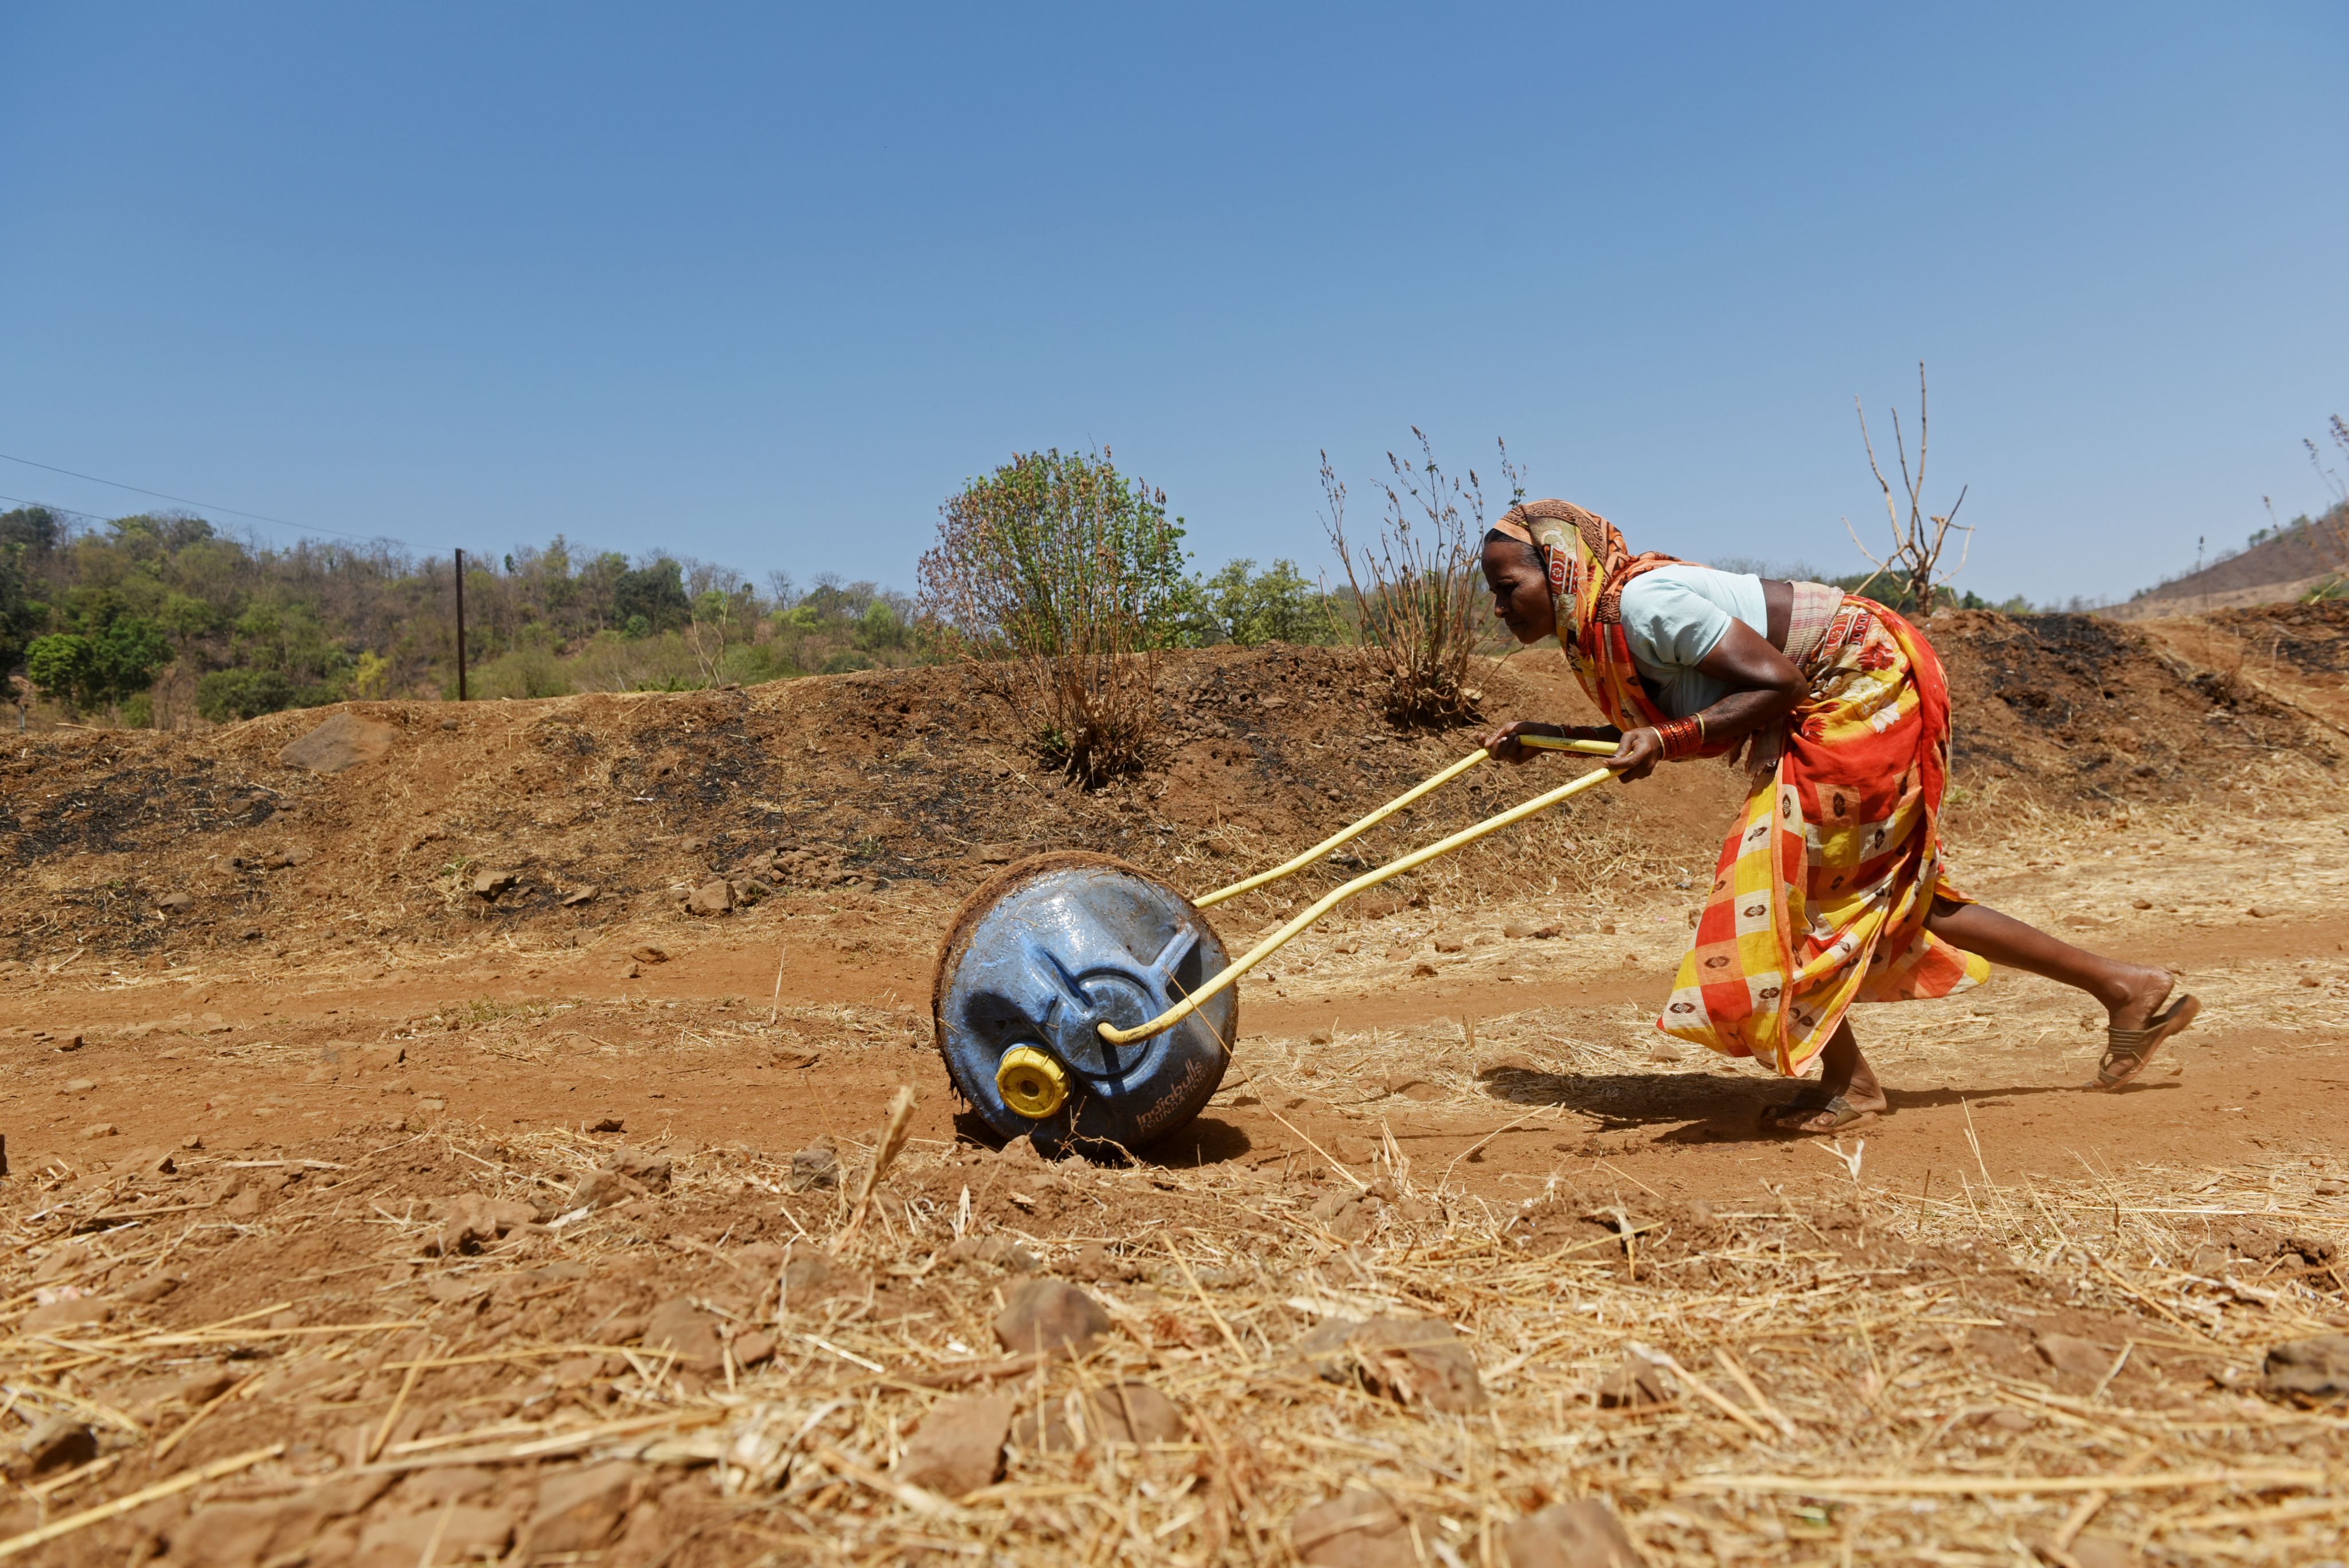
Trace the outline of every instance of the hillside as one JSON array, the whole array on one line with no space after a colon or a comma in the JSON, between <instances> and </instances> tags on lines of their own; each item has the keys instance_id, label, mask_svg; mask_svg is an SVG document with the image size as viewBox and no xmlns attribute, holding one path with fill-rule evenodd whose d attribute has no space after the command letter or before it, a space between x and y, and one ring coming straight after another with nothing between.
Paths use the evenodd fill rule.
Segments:
<instances>
[{"instance_id":1,"label":"hillside","mask_svg":"<svg viewBox=\"0 0 2349 1568\"><path fill-rule=\"evenodd\" d=\"M2102 613L2125 619L2196 613L2298 599L2323 580L2349 567L2349 504L2337 505L2316 519L2301 518L2281 529L2257 535L2243 550L2224 556L2210 566L2163 582Z\"/></svg>"}]
</instances>

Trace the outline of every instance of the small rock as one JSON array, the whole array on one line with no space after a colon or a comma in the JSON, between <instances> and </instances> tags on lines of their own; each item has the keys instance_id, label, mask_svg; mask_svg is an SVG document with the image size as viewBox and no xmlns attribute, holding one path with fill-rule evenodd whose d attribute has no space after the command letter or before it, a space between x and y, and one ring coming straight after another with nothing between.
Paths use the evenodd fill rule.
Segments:
<instances>
[{"instance_id":1,"label":"small rock","mask_svg":"<svg viewBox=\"0 0 2349 1568\"><path fill-rule=\"evenodd\" d=\"M1503 935L1513 940L1549 940L1559 936L1562 929L1555 923L1537 924L1526 922L1513 922L1505 927Z\"/></svg>"},{"instance_id":2,"label":"small rock","mask_svg":"<svg viewBox=\"0 0 2349 1568\"><path fill-rule=\"evenodd\" d=\"M1105 1441L1137 1444L1180 1442L1189 1428L1179 1407L1164 1394L1146 1383L1129 1381L1113 1384L1094 1391L1089 1400L1096 1433Z\"/></svg>"},{"instance_id":3,"label":"small rock","mask_svg":"<svg viewBox=\"0 0 2349 1568\"><path fill-rule=\"evenodd\" d=\"M1020 846L1015 844L1004 843L977 845L973 851L973 857L981 864L993 865L1007 864L1019 857Z\"/></svg>"},{"instance_id":4,"label":"small rock","mask_svg":"<svg viewBox=\"0 0 2349 1568\"><path fill-rule=\"evenodd\" d=\"M115 1124L101 1122L88 1125L82 1128L78 1135L82 1140L92 1140L119 1136L120 1129Z\"/></svg>"},{"instance_id":5,"label":"small rock","mask_svg":"<svg viewBox=\"0 0 2349 1568\"><path fill-rule=\"evenodd\" d=\"M475 872L471 886L474 895L484 899L492 901L516 886L520 878L514 872L484 867Z\"/></svg>"},{"instance_id":6,"label":"small rock","mask_svg":"<svg viewBox=\"0 0 2349 1568\"><path fill-rule=\"evenodd\" d=\"M1014 1273L1034 1273L1040 1265L1039 1259L999 1232L983 1236L967 1235L951 1243L946 1251L947 1259L955 1262L976 1262L996 1265Z\"/></svg>"},{"instance_id":7,"label":"small rock","mask_svg":"<svg viewBox=\"0 0 2349 1568\"><path fill-rule=\"evenodd\" d=\"M1092 1282L1123 1282L1139 1277L1140 1269L1130 1261L1115 1256L1100 1241L1085 1243L1061 1272L1070 1279Z\"/></svg>"},{"instance_id":8,"label":"small rock","mask_svg":"<svg viewBox=\"0 0 2349 1568\"><path fill-rule=\"evenodd\" d=\"M1341 1189L1325 1195L1308 1209L1308 1217L1340 1241L1352 1242L1366 1239L1375 1223L1375 1210L1358 1194L1350 1190Z\"/></svg>"},{"instance_id":9,"label":"small rock","mask_svg":"<svg viewBox=\"0 0 2349 1568\"><path fill-rule=\"evenodd\" d=\"M2271 1347L2263 1359L2261 1390L2269 1397L2330 1401L2349 1398L2349 1335L2328 1334L2280 1343Z\"/></svg>"},{"instance_id":10,"label":"small rock","mask_svg":"<svg viewBox=\"0 0 2349 1568\"><path fill-rule=\"evenodd\" d=\"M792 1155L787 1185L790 1190L796 1192L838 1188L841 1173L836 1150L828 1136Z\"/></svg>"},{"instance_id":11,"label":"small rock","mask_svg":"<svg viewBox=\"0 0 2349 1568\"><path fill-rule=\"evenodd\" d=\"M1417 1406L1445 1412L1475 1412L1486 1408L1488 1401L1470 1350L1451 1325L1439 1319L1382 1316L1361 1322L1335 1318L1318 1326L1297 1343L1293 1355L1328 1382L1356 1382L1367 1391L1406 1406Z\"/></svg>"},{"instance_id":12,"label":"small rock","mask_svg":"<svg viewBox=\"0 0 2349 1568\"><path fill-rule=\"evenodd\" d=\"M2118 1354L2114 1348L2075 1336L2054 1333L2044 1333L2036 1336L2035 1347L2042 1359L2057 1371L2094 1379L2101 1379L2111 1370Z\"/></svg>"},{"instance_id":13,"label":"small rock","mask_svg":"<svg viewBox=\"0 0 2349 1568\"><path fill-rule=\"evenodd\" d=\"M1594 921L1594 929L1599 934L1612 935L1617 933L1617 923L1611 919L1599 919Z\"/></svg>"},{"instance_id":14,"label":"small rock","mask_svg":"<svg viewBox=\"0 0 2349 1568\"><path fill-rule=\"evenodd\" d=\"M433 1210L441 1224L424 1247L427 1256L474 1255L521 1227L534 1223L538 1213L530 1206L514 1199L461 1194L436 1202Z\"/></svg>"},{"instance_id":15,"label":"small rock","mask_svg":"<svg viewBox=\"0 0 2349 1568\"><path fill-rule=\"evenodd\" d=\"M92 1428L71 1416L54 1415L39 1422L23 1440L22 1450L32 1475L36 1476L72 1469L93 1460L98 1455L98 1439Z\"/></svg>"},{"instance_id":16,"label":"small rock","mask_svg":"<svg viewBox=\"0 0 2349 1568\"><path fill-rule=\"evenodd\" d=\"M781 1272L784 1305L796 1308L828 1297L861 1290L864 1282L852 1272L839 1268L822 1251L794 1251Z\"/></svg>"},{"instance_id":17,"label":"small rock","mask_svg":"<svg viewBox=\"0 0 2349 1568\"><path fill-rule=\"evenodd\" d=\"M1502 1556L1508 1568L1640 1568L1644 1561L1612 1510L1601 1501L1583 1500L1555 1504L1509 1523L1501 1532Z\"/></svg>"},{"instance_id":18,"label":"small rock","mask_svg":"<svg viewBox=\"0 0 2349 1568\"><path fill-rule=\"evenodd\" d=\"M619 971L620 979L637 979L642 972L640 965L636 961L629 960L623 964Z\"/></svg>"},{"instance_id":19,"label":"small rock","mask_svg":"<svg viewBox=\"0 0 2349 1568\"><path fill-rule=\"evenodd\" d=\"M2271 912L2262 907L2254 906L2248 909L2246 912L2251 918L2261 919L2268 918Z\"/></svg>"},{"instance_id":20,"label":"small rock","mask_svg":"<svg viewBox=\"0 0 2349 1568\"><path fill-rule=\"evenodd\" d=\"M633 950L630 956L637 961L649 965L656 965L668 961L671 955L664 948L655 945L648 944L640 946Z\"/></svg>"},{"instance_id":21,"label":"small rock","mask_svg":"<svg viewBox=\"0 0 2349 1568\"><path fill-rule=\"evenodd\" d=\"M967 1396L940 1401L916 1428L894 1473L897 1480L951 1498L962 1496L992 1483L1001 1472L1003 1449L1009 1434L1015 1397L1005 1394Z\"/></svg>"},{"instance_id":22,"label":"small rock","mask_svg":"<svg viewBox=\"0 0 2349 1568\"><path fill-rule=\"evenodd\" d=\"M194 908L195 900L191 895L184 891L172 891L160 896L155 900L155 907L167 915L183 913Z\"/></svg>"},{"instance_id":23,"label":"small rock","mask_svg":"<svg viewBox=\"0 0 2349 1568\"><path fill-rule=\"evenodd\" d=\"M178 1277L168 1274L153 1274L132 1282L115 1293L119 1299L136 1304L150 1304L161 1299L178 1288L181 1282Z\"/></svg>"},{"instance_id":24,"label":"small rock","mask_svg":"<svg viewBox=\"0 0 2349 1568\"><path fill-rule=\"evenodd\" d=\"M1058 1280L1041 1279L1024 1282L1008 1292L1006 1308L993 1324L999 1342L1007 1351L1077 1354L1088 1349L1112 1324L1102 1305L1084 1292Z\"/></svg>"},{"instance_id":25,"label":"small rock","mask_svg":"<svg viewBox=\"0 0 2349 1568\"><path fill-rule=\"evenodd\" d=\"M399 732L389 725L365 720L347 711L334 715L278 753L280 764L330 774L383 757L397 740Z\"/></svg>"},{"instance_id":26,"label":"small rock","mask_svg":"<svg viewBox=\"0 0 2349 1568\"><path fill-rule=\"evenodd\" d=\"M616 1460L558 1475L541 1483L536 1509L525 1532L525 1550L516 1557L593 1552L606 1545L623 1517L644 1493L645 1473L633 1464Z\"/></svg>"},{"instance_id":27,"label":"small rock","mask_svg":"<svg viewBox=\"0 0 2349 1568\"><path fill-rule=\"evenodd\" d=\"M595 900L599 895L600 888L590 886L577 888L563 896L560 901L561 905L567 908L582 906Z\"/></svg>"},{"instance_id":28,"label":"small rock","mask_svg":"<svg viewBox=\"0 0 2349 1568\"><path fill-rule=\"evenodd\" d=\"M1628 952L1624 954L1623 962L1626 967L1636 967L1638 962L1636 955Z\"/></svg>"},{"instance_id":29,"label":"small rock","mask_svg":"<svg viewBox=\"0 0 2349 1568\"><path fill-rule=\"evenodd\" d=\"M1350 1488L1338 1497L1299 1512L1289 1523L1290 1543L1299 1560L1312 1568L1419 1568L1423 1560L1408 1520L1393 1501L1381 1491Z\"/></svg>"},{"instance_id":30,"label":"small rock","mask_svg":"<svg viewBox=\"0 0 2349 1568\"><path fill-rule=\"evenodd\" d=\"M2137 898L2131 900L2133 908L2141 910L2150 909L2155 907L2152 900L2141 898Z\"/></svg>"},{"instance_id":31,"label":"small rock","mask_svg":"<svg viewBox=\"0 0 2349 1568\"><path fill-rule=\"evenodd\" d=\"M620 1133L625 1131L625 1118L606 1116L595 1119L584 1129L590 1133ZM585 1191L584 1183L581 1191Z\"/></svg>"},{"instance_id":32,"label":"small rock","mask_svg":"<svg viewBox=\"0 0 2349 1568\"><path fill-rule=\"evenodd\" d=\"M1660 1043L1651 1046L1649 1054L1650 1060L1659 1063L1677 1063L1682 1059L1682 1054L1679 1048L1670 1044Z\"/></svg>"},{"instance_id":33,"label":"small rock","mask_svg":"<svg viewBox=\"0 0 2349 1568\"><path fill-rule=\"evenodd\" d=\"M698 917L714 917L727 914L733 909L735 900L730 885L722 879L712 879L697 888L685 902L688 914Z\"/></svg>"},{"instance_id":34,"label":"small rock","mask_svg":"<svg viewBox=\"0 0 2349 1568\"><path fill-rule=\"evenodd\" d=\"M649 1315L641 1341L647 1351L673 1353L680 1365L706 1372L722 1366L722 1354L718 1332L719 1319L680 1295L659 1303Z\"/></svg>"},{"instance_id":35,"label":"small rock","mask_svg":"<svg viewBox=\"0 0 2349 1568\"><path fill-rule=\"evenodd\" d=\"M1433 977L1438 972L1436 967L1431 962L1423 960L1413 965L1413 972L1415 977L1421 978Z\"/></svg>"},{"instance_id":36,"label":"small rock","mask_svg":"<svg viewBox=\"0 0 2349 1568\"><path fill-rule=\"evenodd\" d=\"M26 1334L43 1334L103 1324L112 1317L112 1303L97 1296L78 1295L35 1307L19 1321L18 1331Z\"/></svg>"},{"instance_id":37,"label":"small rock","mask_svg":"<svg viewBox=\"0 0 2349 1568\"><path fill-rule=\"evenodd\" d=\"M98 1081L86 1078L74 1078L67 1081L64 1086L63 1092L77 1095L88 1093L98 1087Z\"/></svg>"},{"instance_id":38,"label":"small rock","mask_svg":"<svg viewBox=\"0 0 2349 1568\"><path fill-rule=\"evenodd\" d=\"M1463 950L1466 944L1457 936L1447 933L1439 935L1433 940L1433 948L1440 953L1452 953Z\"/></svg>"},{"instance_id":39,"label":"small rock","mask_svg":"<svg viewBox=\"0 0 2349 1568\"><path fill-rule=\"evenodd\" d=\"M1669 1402L1673 1397L1660 1370L1645 1359L1627 1352L1617 1370L1601 1381L1598 1390L1598 1404L1603 1408L1630 1408Z\"/></svg>"}]
</instances>

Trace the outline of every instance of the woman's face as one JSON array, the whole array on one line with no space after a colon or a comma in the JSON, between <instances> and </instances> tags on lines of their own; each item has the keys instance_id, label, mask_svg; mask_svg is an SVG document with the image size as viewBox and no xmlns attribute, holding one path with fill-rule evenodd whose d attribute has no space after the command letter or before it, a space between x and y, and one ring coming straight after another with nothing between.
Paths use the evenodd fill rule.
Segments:
<instances>
[{"instance_id":1,"label":"woman's face","mask_svg":"<svg viewBox=\"0 0 2349 1568\"><path fill-rule=\"evenodd\" d=\"M1516 541L1505 539L1486 542L1482 552L1483 570L1494 600L1494 613L1521 644L1531 645L1555 633L1555 615L1547 581L1534 549Z\"/></svg>"}]
</instances>

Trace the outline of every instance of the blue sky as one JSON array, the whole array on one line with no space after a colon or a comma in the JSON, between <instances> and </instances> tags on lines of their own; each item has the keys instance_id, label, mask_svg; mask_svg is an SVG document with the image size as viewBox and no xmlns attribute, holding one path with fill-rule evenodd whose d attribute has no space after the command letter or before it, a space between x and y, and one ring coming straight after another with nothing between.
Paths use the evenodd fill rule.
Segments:
<instances>
[{"instance_id":1,"label":"blue sky","mask_svg":"<svg viewBox=\"0 0 2349 1568\"><path fill-rule=\"evenodd\" d=\"M2299 442L2349 405L2349 233L2340 116L2349 12L2337 5L1964 7L1157 7L37 5L0 9L0 452L329 529L490 551L548 538L908 586L945 493L1020 449L1102 445L1167 493L1203 562L1287 556L1323 571L1316 452L1327 447L1364 513L1384 452L1421 425L1450 463L1480 468L1504 436L1533 488L1604 511L1642 548L1857 565L1838 518L1881 524L1851 407L1911 406L1919 358L1934 376L1934 485L1981 527L1964 584L1995 597L2121 596L2260 527L2326 499ZM139 497L0 462L0 493L115 514Z\"/></svg>"}]
</instances>

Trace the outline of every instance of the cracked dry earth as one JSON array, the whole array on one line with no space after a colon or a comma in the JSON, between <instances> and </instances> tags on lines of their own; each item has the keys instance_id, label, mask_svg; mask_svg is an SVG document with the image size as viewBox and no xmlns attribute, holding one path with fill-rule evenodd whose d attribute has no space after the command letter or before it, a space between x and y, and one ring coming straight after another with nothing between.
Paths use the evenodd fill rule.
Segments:
<instances>
[{"instance_id":1,"label":"cracked dry earth","mask_svg":"<svg viewBox=\"0 0 2349 1568\"><path fill-rule=\"evenodd\" d=\"M1385 913L1317 929L1243 987L1242 1044L1216 1100L1188 1132L1123 1168L999 1149L952 1103L922 1006L950 890L830 888L721 920L618 919L587 947L532 929L302 965L230 943L170 970L89 956L21 970L0 1002L5 1447L0 1537L55 1563L860 1563L2320 1562L2339 1554L2349 1420L2318 1349L2349 1325L2339 1247L2349 1214L2349 917L2340 913L2349 805L2318 767L2264 753L2217 773L2204 800L2055 812L1993 794L1967 802L1953 836L1956 874L1983 900L2093 946L2172 966L2206 1004L2200 1023L2129 1093L2087 1095L2102 1022L2060 987L2006 972L1978 992L1857 1015L1895 1113L1836 1143L1754 1139L1756 1110L1784 1086L1653 1032L1692 899L1666 885L1601 898L1493 860ZM1236 942L1287 908L1242 900L1217 917ZM884 1134L899 1087L915 1095L901 1142Z\"/></svg>"}]
</instances>

